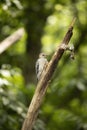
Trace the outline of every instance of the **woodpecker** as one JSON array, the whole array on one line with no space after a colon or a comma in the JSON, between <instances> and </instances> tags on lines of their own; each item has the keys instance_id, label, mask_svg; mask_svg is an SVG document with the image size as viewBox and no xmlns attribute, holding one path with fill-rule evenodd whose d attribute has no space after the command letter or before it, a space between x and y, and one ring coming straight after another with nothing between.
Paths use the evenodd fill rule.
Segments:
<instances>
[{"instance_id":1,"label":"woodpecker","mask_svg":"<svg viewBox=\"0 0 87 130\"><path fill-rule=\"evenodd\" d=\"M37 80L39 81L41 77L43 71L47 69L46 68L48 63L48 61L45 54L44 53L40 53L39 56L39 58L37 59L35 67L36 71Z\"/></svg>"}]
</instances>

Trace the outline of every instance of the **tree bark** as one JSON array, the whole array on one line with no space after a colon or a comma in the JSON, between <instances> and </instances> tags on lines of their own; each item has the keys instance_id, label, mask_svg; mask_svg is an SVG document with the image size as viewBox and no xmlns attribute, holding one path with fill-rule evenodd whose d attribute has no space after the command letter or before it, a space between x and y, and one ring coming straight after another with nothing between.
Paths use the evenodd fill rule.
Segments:
<instances>
[{"instance_id":1,"label":"tree bark","mask_svg":"<svg viewBox=\"0 0 87 130\"><path fill-rule=\"evenodd\" d=\"M55 52L52 58L49 63L45 72L43 70L43 73L41 77L41 79L38 83L36 89L36 90L33 97L30 105L25 119L22 127L22 130L32 130L35 120L38 114L38 112L44 97L47 89L48 87L49 82L55 70L57 65L63 54L65 50L62 46L65 45L67 45L69 42L71 38L73 33L72 30L73 32L73 28L75 21L75 19L73 19L71 24L65 36L60 45Z\"/></svg>"},{"instance_id":2,"label":"tree bark","mask_svg":"<svg viewBox=\"0 0 87 130\"><path fill-rule=\"evenodd\" d=\"M2 53L9 47L21 38L24 34L24 30L25 29L21 28L19 29L11 35L4 40L0 43L0 55Z\"/></svg>"}]
</instances>

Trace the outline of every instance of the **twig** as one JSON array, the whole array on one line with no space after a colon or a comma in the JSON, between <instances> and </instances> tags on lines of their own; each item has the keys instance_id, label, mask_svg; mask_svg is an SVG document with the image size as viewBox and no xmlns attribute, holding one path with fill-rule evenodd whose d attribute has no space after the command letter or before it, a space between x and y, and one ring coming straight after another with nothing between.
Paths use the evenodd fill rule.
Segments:
<instances>
[{"instance_id":1,"label":"twig","mask_svg":"<svg viewBox=\"0 0 87 130\"><path fill-rule=\"evenodd\" d=\"M41 79L37 85L36 90L33 97L27 113L25 120L23 124L22 130L32 130L35 120L38 114L39 109L45 95L46 91L48 87L49 82L53 74L54 70L55 70L58 63L60 59L64 52L64 48L63 50L62 45L64 45L68 44L71 38L73 33L72 34L73 28L73 26L75 22L75 18L73 21L72 19L72 22L63 40L62 41L62 42L55 52L52 58L49 63L45 72L44 71Z\"/></svg>"},{"instance_id":2,"label":"twig","mask_svg":"<svg viewBox=\"0 0 87 130\"><path fill-rule=\"evenodd\" d=\"M19 29L11 35L4 40L0 43L0 55L2 53L9 47L21 38L24 34L24 30L25 29L21 28Z\"/></svg>"}]
</instances>

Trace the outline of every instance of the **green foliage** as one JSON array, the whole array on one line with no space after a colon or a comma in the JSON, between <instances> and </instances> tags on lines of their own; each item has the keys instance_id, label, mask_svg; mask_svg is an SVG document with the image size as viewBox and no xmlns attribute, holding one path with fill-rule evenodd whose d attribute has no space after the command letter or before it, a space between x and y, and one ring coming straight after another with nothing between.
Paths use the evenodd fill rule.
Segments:
<instances>
[{"instance_id":1,"label":"green foliage","mask_svg":"<svg viewBox=\"0 0 87 130\"><path fill-rule=\"evenodd\" d=\"M24 81L21 71L19 68L13 68L9 65L3 65L1 70L0 71L0 101L0 130L3 130L3 128L9 130L13 129L16 130L20 128L21 128L21 123L22 123L24 118L27 111L27 106L29 103L29 99L32 99L30 98L33 94L33 92L34 90L32 85L32 89L25 88ZM30 91L30 93L27 92Z\"/></svg>"},{"instance_id":2,"label":"green foliage","mask_svg":"<svg viewBox=\"0 0 87 130\"><path fill-rule=\"evenodd\" d=\"M8 49L4 53L0 55L0 118L0 130L17 130L21 129L29 105L35 90L36 83L36 79L34 67L37 56L37 52L43 51L49 54L48 60L56 48L62 40L63 37L66 32L69 25L71 21L74 16L77 18L72 39L71 38L71 43L74 43L75 47L75 61L70 60L68 51L66 52L58 65L56 71L51 80L46 96L39 112L39 115L33 129L36 130L86 130L87 128L87 10L87 0L70 0L72 1L66 0L49 0L45 1L37 0L36 1L32 0L28 1L29 0L2 0L0 3L0 41L4 39L11 34L20 27L25 27L26 33L22 39ZM28 51L28 55L27 53L26 49Z\"/></svg>"},{"instance_id":3,"label":"green foliage","mask_svg":"<svg viewBox=\"0 0 87 130\"><path fill-rule=\"evenodd\" d=\"M0 18L1 16L0 21L0 33L3 35L0 36L0 40L1 40L5 39L3 38L6 37L11 34L14 30L23 25L21 21L21 17L23 8L19 0L7 0L3 1L0 1ZM19 21L20 19L20 23Z\"/></svg>"}]
</instances>

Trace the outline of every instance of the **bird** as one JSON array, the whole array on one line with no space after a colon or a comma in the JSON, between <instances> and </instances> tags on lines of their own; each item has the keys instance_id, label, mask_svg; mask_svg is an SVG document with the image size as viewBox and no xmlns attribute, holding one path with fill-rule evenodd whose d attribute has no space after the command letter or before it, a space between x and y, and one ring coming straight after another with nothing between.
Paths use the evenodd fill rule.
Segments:
<instances>
[{"instance_id":1,"label":"bird","mask_svg":"<svg viewBox=\"0 0 87 130\"><path fill-rule=\"evenodd\" d=\"M48 61L46 57L46 54L45 53L41 53L40 52L39 57L36 62L35 67L36 71L37 81L39 81L41 79L42 73L45 69L46 71L47 64L48 66Z\"/></svg>"}]
</instances>

